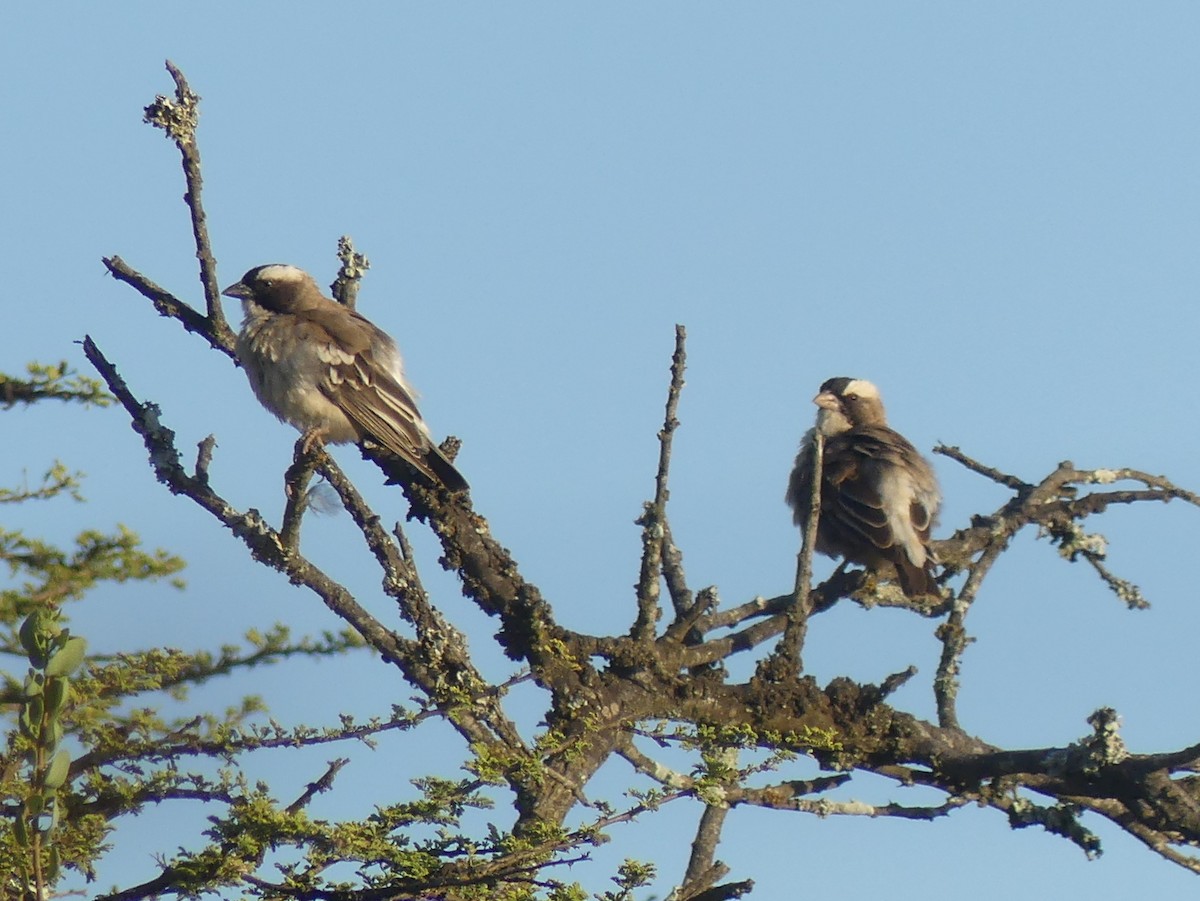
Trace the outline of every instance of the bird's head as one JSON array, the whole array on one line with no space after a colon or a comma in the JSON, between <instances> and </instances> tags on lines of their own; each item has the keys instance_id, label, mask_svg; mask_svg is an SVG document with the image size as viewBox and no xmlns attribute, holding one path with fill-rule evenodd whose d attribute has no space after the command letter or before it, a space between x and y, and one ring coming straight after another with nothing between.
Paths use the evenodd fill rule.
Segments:
<instances>
[{"instance_id":1,"label":"bird's head","mask_svg":"<svg viewBox=\"0 0 1200 901\"><path fill-rule=\"evenodd\" d=\"M313 305L322 295L315 281L309 274L295 266L284 264L270 264L256 267L246 272L240 281L223 290L223 295L254 303L273 312L290 312Z\"/></svg>"},{"instance_id":2,"label":"bird's head","mask_svg":"<svg viewBox=\"0 0 1200 901\"><path fill-rule=\"evenodd\" d=\"M878 389L874 384L866 380L841 377L828 379L822 384L819 392L812 400L818 406L817 429L827 437L867 425L886 425L886 417Z\"/></svg>"}]
</instances>

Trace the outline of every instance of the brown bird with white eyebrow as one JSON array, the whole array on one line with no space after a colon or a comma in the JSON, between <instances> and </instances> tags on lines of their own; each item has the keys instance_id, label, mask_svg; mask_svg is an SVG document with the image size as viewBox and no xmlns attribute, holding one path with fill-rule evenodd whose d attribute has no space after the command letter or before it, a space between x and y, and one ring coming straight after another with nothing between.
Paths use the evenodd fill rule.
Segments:
<instances>
[{"instance_id":1,"label":"brown bird with white eyebrow","mask_svg":"<svg viewBox=\"0 0 1200 901\"><path fill-rule=\"evenodd\" d=\"M932 467L907 439L889 427L877 386L865 380L840 377L827 380L813 401L819 408L815 428L805 435L789 480L786 501L793 509L795 523L804 531L809 517L814 433L825 436L816 550L826 555L843 558L889 577L894 570L904 594L910 598L939 593L933 578L934 557L929 543L942 498Z\"/></svg>"},{"instance_id":2,"label":"brown bird with white eyebrow","mask_svg":"<svg viewBox=\"0 0 1200 901\"><path fill-rule=\"evenodd\" d=\"M416 406L416 394L405 379L400 353L392 339L360 314L322 295L313 277L295 266L272 264L250 269L240 280L221 293L242 300L245 316L235 350L258 401L277 417L299 429L309 441L343 443L369 440L408 462L428 479L452 491L467 490L467 482L437 447Z\"/></svg>"}]
</instances>

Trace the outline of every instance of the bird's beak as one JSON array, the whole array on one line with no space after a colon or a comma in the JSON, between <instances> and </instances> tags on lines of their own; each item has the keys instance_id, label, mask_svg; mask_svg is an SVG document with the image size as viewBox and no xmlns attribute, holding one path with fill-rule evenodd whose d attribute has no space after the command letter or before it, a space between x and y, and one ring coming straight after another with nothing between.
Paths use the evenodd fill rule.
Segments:
<instances>
[{"instance_id":1,"label":"bird's beak","mask_svg":"<svg viewBox=\"0 0 1200 901\"><path fill-rule=\"evenodd\" d=\"M840 410L840 404L837 397L830 392L821 392L813 398L812 402L819 407L825 410L836 411Z\"/></svg>"},{"instance_id":2,"label":"bird's beak","mask_svg":"<svg viewBox=\"0 0 1200 901\"><path fill-rule=\"evenodd\" d=\"M251 290L240 281L222 290L222 295L242 300L247 300L251 298L252 294Z\"/></svg>"}]
</instances>

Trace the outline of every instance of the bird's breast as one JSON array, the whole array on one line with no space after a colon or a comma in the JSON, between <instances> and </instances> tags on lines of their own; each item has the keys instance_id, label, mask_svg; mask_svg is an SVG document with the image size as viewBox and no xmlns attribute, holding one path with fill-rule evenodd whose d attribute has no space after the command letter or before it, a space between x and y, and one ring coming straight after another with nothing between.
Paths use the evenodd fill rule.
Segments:
<instances>
[{"instance_id":1,"label":"bird's breast","mask_svg":"<svg viewBox=\"0 0 1200 901\"><path fill-rule=\"evenodd\" d=\"M302 431L321 429L329 442L342 443L357 440L359 435L347 416L330 398L328 391L333 376L336 350L326 342L312 340L292 317L272 314L259 308L247 314L237 341L236 352L257 398L273 414Z\"/></svg>"}]
</instances>

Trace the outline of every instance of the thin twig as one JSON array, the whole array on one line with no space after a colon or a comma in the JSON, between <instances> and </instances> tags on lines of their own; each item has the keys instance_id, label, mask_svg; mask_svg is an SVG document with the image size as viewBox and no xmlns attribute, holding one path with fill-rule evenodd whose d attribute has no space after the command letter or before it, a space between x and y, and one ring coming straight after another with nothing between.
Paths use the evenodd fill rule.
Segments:
<instances>
[{"instance_id":1,"label":"thin twig","mask_svg":"<svg viewBox=\"0 0 1200 901\"><path fill-rule=\"evenodd\" d=\"M209 476L209 470L213 457L213 453L217 443L214 435L209 435L198 443L198 450L195 468L195 477L199 482L207 484Z\"/></svg>"},{"instance_id":2,"label":"thin twig","mask_svg":"<svg viewBox=\"0 0 1200 901\"><path fill-rule=\"evenodd\" d=\"M655 493L653 501L646 504L643 514L637 521L642 527L642 541L643 549L637 587L638 615L631 632L633 638L644 641L653 639L660 613L659 604L659 581L663 566L663 544L666 531L666 506L669 496L668 481L673 435L679 423L676 415L686 367L686 328L678 323L675 328L675 347L670 368L671 376L665 410L663 427L658 434L660 452L655 482ZM677 604L676 613L682 612Z\"/></svg>"},{"instance_id":3,"label":"thin twig","mask_svg":"<svg viewBox=\"0 0 1200 901\"><path fill-rule=\"evenodd\" d=\"M729 811L728 805L705 805L700 818L683 881L677 896L682 899L694 898L711 887L719 880L729 873L729 867L714 858L720 840L722 829Z\"/></svg>"},{"instance_id":4,"label":"thin twig","mask_svg":"<svg viewBox=\"0 0 1200 901\"><path fill-rule=\"evenodd\" d=\"M674 542L670 523L664 517L662 542L662 564L663 578L677 615L692 610L694 602L693 595L687 584L682 552Z\"/></svg>"},{"instance_id":5,"label":"thin twig","mask_svg":"<svg viewBox=\"0 0 1200 901\"><path fill-rule=\"evenodd\" d=\"M837 816L887 817L909 819L930 820L948 815L971 801L966 798L952 797L942 804L933 806L910 806L893 803L877 805L859 801L834 801L826 798L808 799L796 796L785 785L763 789L747 790L738 802L771 809L790 810L812 814L820 817Z\"/></svg>"},{"instance_id":6,"label":"thin twig","mask_svg":"<svg viewBox=\"0 0 1200 901\"><path fill-rule=\"evenodd\" d=\"M812 433L811 456L811 479L806 526L802 536L802 545L797 557L797 569L791 604L788 609L787 622L782 639L775 653L783 660L794 665L794 672L799 673L803 671L802 653L811 609L811 598L812 562L819 525L824 441L824 436L815 428Z\"/></svg>"},{"instance_id":7,"label":"thin twig","mask_svg":"<svg viewBox=\"0 0 1200 901\"><path fill-rule=\"evenodd\" d=\"M332 788L333 781L339 771L349 762L349 758L337 758L329 763L327 770L315 781L307 785L305 790L298 798L285 808L285 812L289 814L295 814L307 806L316 794L328 791Z\"/></svg>"},{"instance_id":8,"label":"thin twig","mask_svg":"<svg viewBox=\"0 0 1200 901\"><path fill-rule=\"evenodd\" d=\"M370 267L370 263L366 255L357 252L350 237L344 234L339 238L337 256L341 263L336 279L330 286L333 298L353 311L356 307L356 301L362 278Z\"/></svg>"},{"instance_id":9,"label":"thin twig","mask_svg":"<svg viewBox=\"0 0 1200 901\"><path fill-rule=\"evenodd\" d=\"M664 634L664 640L673 641L680 641L690 645L698 644L703 638L703 633L694 627L700 620L716 608L719 600L715 586L708 586L700 591L692 604L691 608L684 611L673 621Z\"/></svg>"},{"instance_id":10,"label":"thin twig","mask_svg":"<svg viewBox=\"0 0 1200 901\"><path fill-rule=\"evenodd\" d=\"M1002 472L994 468L985 465L964 454L958 447L939 444L932 449L934 453L945 456L958 462L967 468L996 482L1017 491L1032 487L1027 483L1014 476Z\"/></svg>"},{"instance_id":11,"label":"thin twig","mask_svg":"<svg viewBox=\"0 0 1200 901\"><path fill-rule=\"evenodd\" d=\"M308 448L308 437L302 436L297 440L294 450L293 461L285 473L285 485L286 501L280 529L280 535L285 547L293 551L298 549L302 518L309 505L308 487L321 456L326 454L325 449L318 447Z\"/></svg>"},{"instance_id":12,"label":"thin twig","mask_svg":"<svg viewBox=\"0 0 1200 901\"><path fill-rule=\"evenodd\" d=\"M187 188L184 199L189 210L201 280L206 300L208 320L213 334L223 343L232 342L233 333L224 317L216 273L216 263L212 253L202 201L202 176L200 154L196 135L199 119L199 96L192 90L180 69L169 60L165 64L176 86L175 96L173 100L160 95L145 110L145 121L163 130L179 149Z\"/></svg>"},{"instance_id":13,"label":"thin twig","mask_svg":"<svg viewBox=\"0 0 1200 901\"><path fill-rule=\"evenodd\" d=\"M905 670L892 674L885 678L883 682L880 686L880 691L881 697L885 699L905 684L918 673L916 666L909 665Z\"/></svg>"},{"instance_id":14,"label":"thin twig","mask_svg":"<svg viewBox=\"0 0 1200 901\"><path fill-rule=\"evenodd\" d=\"M690 896L682 901L734 901L752 892L755 884L753 880L744 880L742 881L713 886L697 894Z\"/></svg>"},{"instance_id":15,"label":"thin twig","mask_svg":"<svg viewBox=\"0 0 1200 901\"><path fill-rule=\"evenodd\" d=\"M154 282L130 267L117 255L101 259L110 274L116 279L130 285L150 301L161 316L175 319L181 323L186 330L204 337L212 347L224 353L232 359L236 359L234 350L235 336L227 329L222 333L215 332L207 318L196 310Z\"/></svg>"},{"instance_id":16,"label":"thin twig","mask_svg":"<svg viewBox=\"0 0 1200 901\"><path fill-rule=\"evenodd\" d=\"M401 552L402 557L407 567L407 576L414 589L427 598L428 594L425 588L418 569L413 549L401 524L397 521L394 525L392 533L396 540Z\"/></svg>"}]
</instances>

